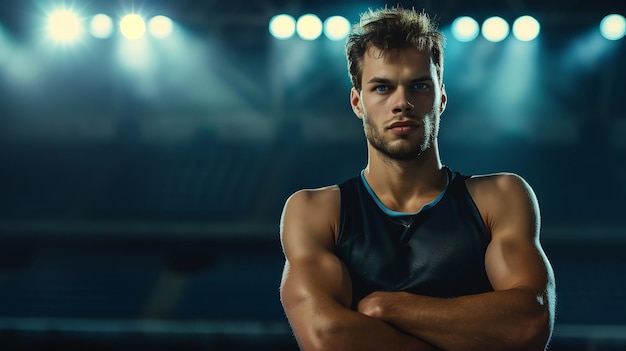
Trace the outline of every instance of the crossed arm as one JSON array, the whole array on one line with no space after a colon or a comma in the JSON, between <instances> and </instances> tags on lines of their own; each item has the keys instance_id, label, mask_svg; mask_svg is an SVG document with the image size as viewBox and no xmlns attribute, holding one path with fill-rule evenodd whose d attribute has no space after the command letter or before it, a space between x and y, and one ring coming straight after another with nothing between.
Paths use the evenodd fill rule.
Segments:
<instances>
[{"instance_id":1,"label":"crossed arm","mask_svg":"<svg viewBox=\"0 0 626 351\"><path fill-rule=\"evenodd\" d=\"M488 179L477 179L470 189L477 203L486 213L485 220L491 232L492 239L486 252L485 265L495 291L449 299L434 298L401 292L375 292L359 302L357 311L350 310L351 286L349 275L341 261L332 254L334 243L333 213L338 213L338 189L296 193L287 203L282 222L282 242L287 259L281 287L281 298L290 323L302 350L434 350L466 351L475 350L544 350L550 338L553 325L555 300L553 272L538 242L539 218L537 202L531 189L521 178L511 175Z\"/></svg>"},{"instance_id":2,"label":"crossed arm","mask_svg":"<svg viewBox=\"0 0 626 351\"><path fill-rule=\"evenodd\" d=\"M333 231L334 224L329 214L338 211L338 189L325 189L316 191L302 191L295 194L288 200L284 210L281 228L281 237L286 259L281 288L281 300L291 326L301 349L306 351L317 350L357 350L361 351L376 350L399 350L423 351L436 350L428 344L397 329L379 319L371 317L350 309L352 292L349 274L342 262L331 252L335 241Z\"/></svg>"}]
</instances>

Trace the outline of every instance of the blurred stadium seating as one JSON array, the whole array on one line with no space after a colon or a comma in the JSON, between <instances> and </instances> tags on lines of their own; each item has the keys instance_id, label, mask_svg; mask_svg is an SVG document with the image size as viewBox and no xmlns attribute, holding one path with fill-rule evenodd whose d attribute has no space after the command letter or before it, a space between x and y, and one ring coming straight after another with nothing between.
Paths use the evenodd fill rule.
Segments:
<instances>
[{"instance_id":1,"label":"blurred stadium seating","mask_svg":"<svg viewBox=\"0 0 626 351\"><path fill-rule=\"evenodd\" d=\"M296 190L331 185L358 174L367 162L361 124L351 113L348 102L349 83L340 47L327 42L275 41L266 32L266 20L275 12L360 12L385 3L278 1L249 2L238 0L229 3L155 0L144 5L146 11L169 13L186 37L168 49L153 47L162 61L153 76L143 71L117 67L117 40L83 43L77 48L59 48L49 57L23 43L31 43L33 10L27 2L0 2L0 350L297 350L280 303L278 290L284 260L278 238L280 215L285 199ZM465 10L484 16L499 11L511 16L530 11L547 21L542 29L536 75L529 83L530 97L489 111L492 102L501 102L501 86L486 86L497 76L519 89L512 77L501 77L492 70L505 54L481 41L465 52L448 42L449 104L441 124L440 147L444 164L466 174L506 171L519 173L533 186L542 208L542 242L557 276L557 323L550 351L626 351L626 221L624 214L626 199L626 96L624 92L626 41L588 43L580 40L606 11L624 9L610 1L572 2L530 1L514 7L508 2L424 2L424 7L438 13L444 25ZM607 53L593 62L594 52ZM111 2L104 11L118 10ZM513 68L522 61L513 55ZM503 73L528 72L511 68Z\"/></svg>"}]
</instances>

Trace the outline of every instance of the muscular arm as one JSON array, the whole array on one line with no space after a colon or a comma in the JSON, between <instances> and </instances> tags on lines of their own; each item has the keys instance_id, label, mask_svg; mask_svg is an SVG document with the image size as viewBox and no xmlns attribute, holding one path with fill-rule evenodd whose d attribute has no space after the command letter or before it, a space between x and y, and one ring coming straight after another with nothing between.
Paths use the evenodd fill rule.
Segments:
<instances>
[{"instance_id":1,"label":"muscular arm","mask_svg":"<svg viewBox=\"0 0 626 351\"><path fill-rule=\"evenodd\" d=\"M441 299L402 293L377 292L363 299L359 305L359 311L387 322L404 331L429 342L444 350L544 350L550 338L553 326L555 302L555 289L553 273L548 261L539 243L539 213L536 199L530 187L520 178L514 175L498 175L490 179L479 180L472 193L480 208L486 212L485 220L491 231L492 239L487 249L485 261L487 273L495 291L449 299Z\"/></svg>"},{"instance_id":2,"label":"muscular arm","mask_svg":"<svg viewBox=\"0 0 626 351\"><path fill-rule=\"evenodd\" d=\"M375 350L437 350L431 346L416 338L408 335L382 321L351 310L351 283L349 274L342 262L332 253L335 241L336 220L339 212L339 190L335 188L327 188L322 190L297 192L288 200L284 210L281 226L281 240L286 259L281 288L281 301L301 350L356 350L360 351Z\"/></svg>"}]
</instances>

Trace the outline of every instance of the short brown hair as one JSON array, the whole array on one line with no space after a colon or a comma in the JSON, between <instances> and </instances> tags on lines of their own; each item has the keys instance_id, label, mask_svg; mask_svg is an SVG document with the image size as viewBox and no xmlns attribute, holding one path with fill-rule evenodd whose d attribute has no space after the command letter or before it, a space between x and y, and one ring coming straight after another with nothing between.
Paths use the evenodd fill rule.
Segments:
<instances>
[{"instance_id":1,"label":"short brown hair","mask_svg":"<svg viewBox=\"0 0 626 351\"><path fill-rule=\"evenodd\" d=\"M426 13L399 7L394 8L383 8L376 10L371 9L361 15L360 22L354 25L346 43L346 53L350 78L354 87L359 91L362 89L362 75L364 54L372 47L379 49L385 55L404 49L413 48L424 51L429 51L436 68L441 83L443 76L443 49L445 41L444 35L438 31L437 26Z\"/></svg>"}]
</instances>

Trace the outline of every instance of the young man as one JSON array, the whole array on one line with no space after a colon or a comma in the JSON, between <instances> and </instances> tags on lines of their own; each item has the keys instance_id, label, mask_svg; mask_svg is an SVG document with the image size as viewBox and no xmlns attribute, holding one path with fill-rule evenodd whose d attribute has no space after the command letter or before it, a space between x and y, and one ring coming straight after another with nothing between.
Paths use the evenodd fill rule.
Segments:
<instances>
[{"instance_id":1,"label":"young man","mask_svg":"<svg viewBox=\"0 0 626 351\"><path fill-rule=\"evenodd\" d=\"M299 345L304 350L463 350L544 350L550 338L554 322L555 290L553 272L539 242L540 221L537 200L530 186L519 176L508 173L466 177L441 165L437 140L440 118L448 100L443 83L443 38L426 14L399 8L387 8L365 13L347 41L347 54L352 82L351 103L354 113L362 120L368 147L368 163L360 175L337 186L298 191L287 200L281 222L281 239L286 259L281 288L281 300Z\"/></svg>"}]
</instances>

